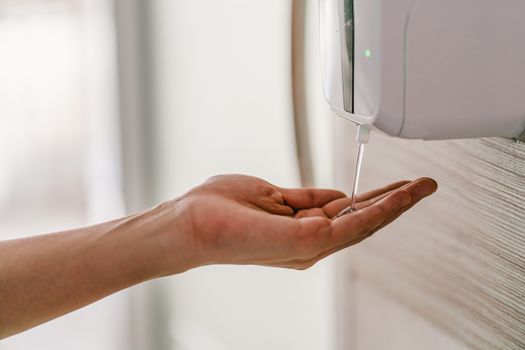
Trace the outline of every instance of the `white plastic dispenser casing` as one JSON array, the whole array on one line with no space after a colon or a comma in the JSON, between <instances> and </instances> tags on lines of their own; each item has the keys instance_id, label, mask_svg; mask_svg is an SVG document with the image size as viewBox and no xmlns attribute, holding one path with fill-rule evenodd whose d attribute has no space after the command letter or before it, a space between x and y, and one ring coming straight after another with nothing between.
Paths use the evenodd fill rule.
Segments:
<instances>
[{"instance_id":1,"label":"white plastic dispenser casing","mask_svg":"<svg viewBox=\"0 0 525 350\"><path fill-rule=\"evenodd\" d=\"M391 136L429 140L499 136L516 137L525 130L525 0L321 0L321 44L325 95L333 110L339 115L356 123L369 125Z\"/></svg>"}]
</instances>

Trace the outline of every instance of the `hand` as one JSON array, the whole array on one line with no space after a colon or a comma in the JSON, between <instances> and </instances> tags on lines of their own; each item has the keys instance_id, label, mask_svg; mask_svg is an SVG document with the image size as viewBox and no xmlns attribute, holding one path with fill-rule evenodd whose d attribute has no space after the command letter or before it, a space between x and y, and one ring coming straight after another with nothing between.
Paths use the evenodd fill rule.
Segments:
<instances>
[{"instance_id":1,"label":"hand","mask_svg":"<svg viewBox=\"0 0 525 350\"><path fill-rule=\"evenodd\" d=\"M153 278L176 273L207 264L253 264L301 269L308 268L321 259L337 251L358 243L391 222L422 199L435 191L438 185L431 179L422 179L412 182L399 182L358 197L358 211L339 218L332 219L351 202L343 193L331 190L279 188L260 179L237 175L215 177L179 198L162 204L147 211L94 226L0 243L0 339L25 330L93 302L112 293Z\"/></svg>"},{"instance_id":2,"label":"hand","mask_svg":"<svg viewBox=\"0 0 525 350\"><path fill-rule=\"evenodd\" d=\"M434 180L424 178L412 182L402 181L359 196L357 200L358 211L333 220L339 212L350 205L350 199L340 192L332 190L308 189L290 189L280 188L258 178L238 175L227 175L212 178L164 207L179 219L179 228L183 227L187 255L191 261L191 267L213 264L251 264L299 269L308 268L324 257L360 242L396 219L422 199L436 191L437 185ZM168 263L163 274L178 273Z\"/></svg>"}]
</instances>

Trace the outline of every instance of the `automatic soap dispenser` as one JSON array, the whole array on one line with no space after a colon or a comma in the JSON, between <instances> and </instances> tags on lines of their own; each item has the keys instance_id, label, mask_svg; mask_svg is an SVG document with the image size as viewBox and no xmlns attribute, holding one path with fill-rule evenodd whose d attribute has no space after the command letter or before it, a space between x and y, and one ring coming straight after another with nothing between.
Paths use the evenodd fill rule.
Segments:
<instances>
[{"instance_id":1,"label":"automatic soap dispenser","mask_svg":"<svg viewBox=\"0 0 525 350\"><path fill-rule=\"evenodd\" d=\"M325 95L333 110L339 115L361 125L368 125L389 135L398 137L429 140L501 136L518 138L524 136L525 122L525 0L321 0L321 41Z\"/></svg>"}]
</instances>

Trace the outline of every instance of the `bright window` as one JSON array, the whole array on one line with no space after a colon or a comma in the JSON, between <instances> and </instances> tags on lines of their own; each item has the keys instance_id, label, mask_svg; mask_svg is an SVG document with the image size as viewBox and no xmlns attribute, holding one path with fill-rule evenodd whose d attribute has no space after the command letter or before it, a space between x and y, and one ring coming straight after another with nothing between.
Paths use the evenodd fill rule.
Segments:
<instances>
[{"instance_id":1,"label":"bright window","mask_svg":"<svg viewBox=\"0 0 525 350\"><path fill-rule=\"evenodd\" d=\"M110 2L89 0L10 1L2 0L0 6L0 239L8 239L80 226L112 216L121 215L119 148L113 50ZM123 349L120 336L124 331L126 323L119 319L126 316L122 310L127 306L120 295L17 336L1 341L0 349L54 349Z\"/></svg>"}]
</instances>

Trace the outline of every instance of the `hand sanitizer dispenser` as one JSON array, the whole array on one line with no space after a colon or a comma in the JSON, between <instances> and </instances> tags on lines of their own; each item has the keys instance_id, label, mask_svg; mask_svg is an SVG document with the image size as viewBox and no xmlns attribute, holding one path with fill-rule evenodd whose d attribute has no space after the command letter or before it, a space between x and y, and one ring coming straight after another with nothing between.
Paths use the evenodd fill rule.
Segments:
<instances>
[{"instance_id":1,"label":"hand sanitizer dispenser","mask_svg":"<svg viewBox=\"0 0 525 350\"><path fill-rule=\"evenodd\" d=\"M361 125L366 125L392 136L428 140L500 136L518 137L525 129L525 0L321 0L322 55L325 95L332 108L338 115Z\"/></svg>"}]
</instances>

